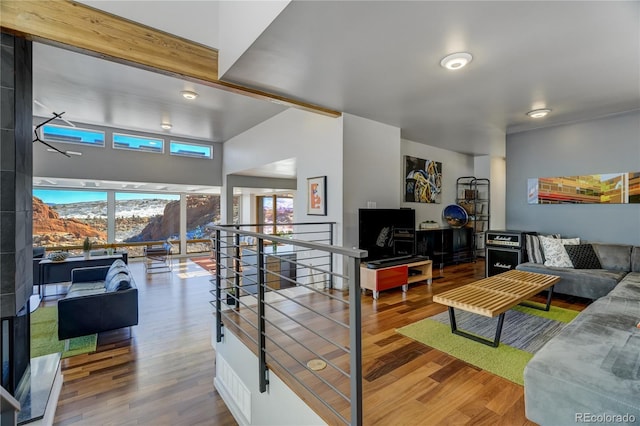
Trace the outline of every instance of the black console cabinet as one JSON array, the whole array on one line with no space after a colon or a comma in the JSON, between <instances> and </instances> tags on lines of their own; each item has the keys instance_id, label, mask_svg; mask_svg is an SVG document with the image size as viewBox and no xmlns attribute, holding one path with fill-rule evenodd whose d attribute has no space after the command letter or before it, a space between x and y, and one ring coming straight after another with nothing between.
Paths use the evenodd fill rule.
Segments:
<instances>
[{"instance_id":1,"label":"black console cabinet","mask_svg":"<svg viewBox=\"0 0 640 426\"><path fill-rule=\"evenodd\" d=\"M434 265L442 266L452 264L469 261L473 260L473 228L464 227L462 228L442 228L423 230L418 230L416 240L417 254L427 256L433 261Z\"/></svg>"}]
</instances>

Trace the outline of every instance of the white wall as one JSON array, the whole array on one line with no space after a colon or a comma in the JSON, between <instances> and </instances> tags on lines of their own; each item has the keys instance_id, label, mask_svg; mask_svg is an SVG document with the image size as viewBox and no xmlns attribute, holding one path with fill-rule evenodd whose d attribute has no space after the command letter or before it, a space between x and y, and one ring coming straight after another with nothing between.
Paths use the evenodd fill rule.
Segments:
<instances>
[{"instance_id":1,"label":"white wall","mask_svg":"<svg viewBox=\"0 0 640 426\"><path fill-rule=\"evenodd\" d=\"M223 76L236 61L284 9L290 2L289 0L265 1L226 1L214 2L219 4L219 17L218 21L219 31L218 35L219 47L219 79Z\"/></svg>"},{"instance_id":2,"label":"white wall","mask_svg":"<svg viewBox=\"0 0 640 426\"><path fill-rule=\"evenodd\" d=\"M222 342L215 344L217 364L216 377L214 381L216 388L240 425L300 426L311 425L323 425L327 424L273 373L269 373L269 384L265 393L259 393L259 380L258 359L233 333L226 331Z\"/></svg>"},{"instance_id":3,"label":"white wall","mask_svg":"<svg viewBox=\"0 0 640 426\"><path fill-rule=\"evenodd\" d=\"M474 158L471 156L406 140L402 140L402 154L401 158L402 166L402 175L404 172L404 156L412 156L424 159L437 161L442 163L442 195L440 204L430 204L407 202L402 202L400 207L408 207L416 210L416 219L417 223L429 220L433 220L444 226L448 226L442 217L443 210L447 205L456 203L456 180L460 177L474 175ZM400 193L402 198L404 192L404 180L403 178L396 191Z\"/></svg>"},{"instance_id":4,"label":"white wall","mask_svg":"<svg viewBox=\"0 0 640 426\"><path fill-rule=\"evenodd\" d=\"M377 208L399 208L401 197L399 190L402 178L401 167L400 132L399 128L383 124L348 114L344 114L344 199L344 210L343 214L344 228L344 246L349 247L356 247L358 243L358 209L367 207L367 201L375 202Z\"/></svg>"},{"instance_id":5,"label":"white wall","mask_svg":"<svg viewBox=\"0 0 640 426\"><path fill-rule=\"evenodd\" d=\"M629 113L509 135L507 141L507 226L512 229L530 230L545 233L560 233L565 236L577 236L588 240L627 244L640 244L640 204L574 204L534 205L527 202L527 178L568 176L620 172L640 171L640 111Z\"/></svg>"},{"instance_id":6,"label":"white wall","mask_svg":"<svg viewBox=\"0 0 640 426\"><path fill-rule=\"evenodd\" d=\"M223 161L223 175L241 172L281 160L295 158L297 170L297 190L294 199L294 222L324 222L333 221L338 223L336 244L341 245L342 239L342 230L341 226L343 206L342 197L343 168L342 149L342 118L332 118L296 109L289 109L224 143L225 155ZM327 216L307 216L307 177L327 176Z\"/></svg>"}]
</instances>

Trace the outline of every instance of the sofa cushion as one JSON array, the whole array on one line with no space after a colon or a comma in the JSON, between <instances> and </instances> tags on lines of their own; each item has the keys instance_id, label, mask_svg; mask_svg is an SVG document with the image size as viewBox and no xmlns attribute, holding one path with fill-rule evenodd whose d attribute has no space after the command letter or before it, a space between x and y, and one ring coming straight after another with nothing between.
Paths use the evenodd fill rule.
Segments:
<instances>
[{"instance_id":1,"label":"sofa cushion","mask_svg":"<svg viewBox=\"0 0 640 426\"><path fill-rule=\"evenodd\" d=\"M593 303L534 355L524 370L526 416L538 424L576 424L576 413L630 414L640 419L640 363L637 358L640 353L640 329L635 328L640 310L640 300L631 300L605 296Z\"/></svg>"},{"instance_id":2,"label":"sofa cushion","mask_svg":"<svg viewBox=\"0 0 640 426\"><path fill-rule=\"evenodd\" d=\"M578 245L565 245L565 249L575 269L602 269L601 264L591 244L580 244Z\"/></svg>"},{"instance_id":3,"label":"sofa cushion","mask_svg":"<svg viewBox=\"0 0 640 426\"><path fill-rule=\"evenodd\" d=\"M100 285L90 286L89 285L85 286L77 286L75 285L71 286L69 290L63 299L70 299L75 297L79 297L98 294L102 294L106 292L103 282L99 282Z\"/></svg>"},{"instance_id":4,"label":"sofa cushion","mask_svg":"<svg viewBox=\"0 0 640 426\"><path fill-rule=\"evenodd\" d=\"M109 280L105 282L105 288L107 292L112 292L117 291L126 290L131 288L130 277L128 273L118 272L112 276Z\"/></svg>"},{"instance_id":5,"label":"sofa cushion","mask_svg":"<svg viewBox=\"0 0 640 426\"><path fill-rule=\"evenodd\" d=\"M544 266L565 267L574 267L563 245L568 245L570 244L575 245L580 244L580 238L564 239L558 239L541 236L539 236L543 248L545 259Z\"/></svg>"},{"instance_id":6,"label":"sofa cushion","mask_svg":"<svg viewBox=\"0 0 640 426\"><path fill-rule=\"evenodd\" d=\"M111 281L112 277L118 273L124 273L129 274L129 270L127 265L126 265L122 259L118 259L113 262L108 271L105 277L105 282Z\"/></svg>"},{"instance_id":7,"label":"sofa cushion","mask_svg":"<svg viewBox=\"0 0 640 426\"><path fill-rule=\"evenodd\" d=\"M640 246L635 246L632 248L631 259L631 271L636 272L640 272Z\"/></svg>"},{"instance_id":8,"label":"sofa cushion","mask_svg":"<svg viewBox=\"0 0 640 426\"><path fill-rule=\"evenodd\" d=\"M603 269L629 272L631 269L631 253L632 245L596 243L591 243L600 260Z\"/></svg>"},{"instance_id":9,"label":"sofa cushion","mask_svg":"<svg viewBox=\"0 0 640 426\"><path fill-rule=\"evenodd\" d=\"M540 264L530 263L518 264L515 269L558 276L562 279L554 286L554 292L588 298L594 300L607 295L627 274L625 271L610 271L602 269L599 270L579 269L559 267L548 267Z\"/></svg>"},{"instance_id":10,"label":"sofa cushion","mask_svg":"<svg viewBox=\"0 0 640 426\"><path fill-rule=\"evenodd\" d=\"M640 272L631 272L625 276L623 280L608 294L608 296L617 297L635 300L640 300ZM640 311L638 314L638 322L640 322Z\"/></svg>"}]
</instances>

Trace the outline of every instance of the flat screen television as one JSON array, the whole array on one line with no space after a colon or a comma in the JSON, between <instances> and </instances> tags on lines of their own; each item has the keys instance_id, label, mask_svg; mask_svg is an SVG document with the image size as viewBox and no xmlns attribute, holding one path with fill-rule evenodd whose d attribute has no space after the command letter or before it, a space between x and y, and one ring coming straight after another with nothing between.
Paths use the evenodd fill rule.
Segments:
<instances>
[{"instance_id":1,"label":"flat screen television","mask_svg":"<svg viewBox=\"0 0 640 426\"><path fill-rule=\"evenodd\" d=\"M370 261L403 256L415 255L416 242L415 237L415 210L411 209L359 209L359 248L368 251L368 256L365 260Z\"/></svg>"}]
</instances>

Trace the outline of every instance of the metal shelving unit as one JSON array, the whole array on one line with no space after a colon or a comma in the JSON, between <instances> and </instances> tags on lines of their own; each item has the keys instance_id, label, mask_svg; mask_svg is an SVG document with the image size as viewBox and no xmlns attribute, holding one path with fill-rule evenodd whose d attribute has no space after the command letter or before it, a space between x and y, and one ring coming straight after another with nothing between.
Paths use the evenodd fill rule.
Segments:
<instances>
[{"instance_id":1,"label":"metal shelving unit","mask_svg":"<svg viewBox=\"0 0 640 426\"><path fill-rule=\"evenodd\" d=\"M490 180L485 178L477 178L473 176L465 176L457 179L456 184L456 200L457 204L464 208L470 218L466 226L473 228L473 239L472 243L473 249L473 261L477 258L485 256L485 232L490 228Z\"/></svg>"}]
</instances>

